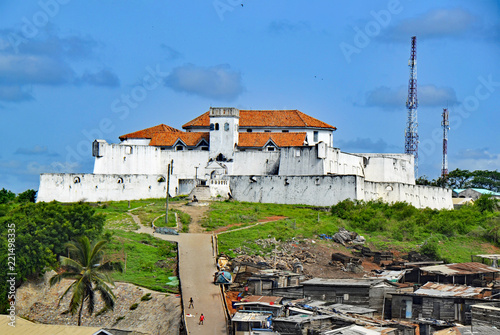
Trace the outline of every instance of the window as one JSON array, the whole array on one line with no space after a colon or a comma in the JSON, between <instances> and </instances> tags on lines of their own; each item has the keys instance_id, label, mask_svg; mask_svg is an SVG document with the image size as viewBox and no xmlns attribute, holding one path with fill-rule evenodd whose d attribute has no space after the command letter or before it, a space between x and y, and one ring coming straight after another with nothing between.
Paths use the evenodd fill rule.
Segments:
<instances>
[{"instance_id":1,"label":"window","mask_svg":"<svg viewBox=\"0 0 500 335\"><path fill-rule=\"evenodd\" d=\"M288 133L290 131L288 130L282 130L283 133Z\"/></svg>"},{"instance_id":2,"label":"window","mask_svg":"<svg viewBox=\"0 0 500 335\"><path fill-rule=\"evenodd\" d=\"M224 129L225 131L229 131L229 123L226 122L224 125Z\"/></svg>"},{"instance_id":3,"label":"window","mask_svg":"<svg viewBox=\"0 0 500 335\"><path fill-rule=\"evenodd\" d=\"M218 131L219 129L219 124L217 123L215 123L215 130Z\"/></svg>"},{"instance_id":4,"label":"window","mask_svg":"<svg viewBox=\"0 0 500 335\"><path fill-rule=\"evenodd\" d=\"M131 146L126 146L125 151L126 154L132 154L133 151Z\"/></svg>"},{"instance_id":5,"label":"window","mask_svg":"<svg viewBox=\"0 0 500 335\"><path fill-rule=\"evenodd\" d=\"M212 122L210 125L210 131L213 131L215 128L214 124Z\"/></svg>"},{"instance_id":6,"label":"window","mask_svg":"<svg viewBox=\"0 0 500 335\"><path fill-rule=\"evenodd\" d=\"M119 184L122 184L123 182L123 178L119 177L117 180L118 185Z\"/></svg>"},{"instance_id":7,"label":"window","mask_svg":"<svg viewBox=\"0 0 500 335\"><path fill-rule=\"evenodd\" d=\"M314 142L318 142L318 131L314 131L313 134L313 140Z\"/></svg>"},{"instance_id":8,"label":"window","mask_svg":"<svg viewBox=\"0 0 500 335\"><path fill-rule=\"evenodd\" d=\"M80 183L80 177L75 177L73 181L74 181L75 184Z\"/></svg>"},{"instance_id":9,"label":"window","mask_svg":"<svg viewBox=\"0 0 500 335\"><path fill-rule=\"evenodd\" d=\"M273 146L268 146L267 149L267 151L274 151L277 149Z\"/></svg>"},{"instance_id":10,"label":"window","mask_svg":"<svg viewBox=\"0 0 500 335\"><path fill-rule=\"evenodd\" d=\"M249 132L252 132L252 129L248 129L245 131Z\"/></svg>"},{"instance_id":11,"label":"window","mask_svg":"<svg viewBox=\"0 0 500 335\"><path fill-rule=\"evenodd\" d=\"M184 146L180 145L176 146L175 150L178 151L183 151L184 150Z\"/></svg>"}]
</instances>

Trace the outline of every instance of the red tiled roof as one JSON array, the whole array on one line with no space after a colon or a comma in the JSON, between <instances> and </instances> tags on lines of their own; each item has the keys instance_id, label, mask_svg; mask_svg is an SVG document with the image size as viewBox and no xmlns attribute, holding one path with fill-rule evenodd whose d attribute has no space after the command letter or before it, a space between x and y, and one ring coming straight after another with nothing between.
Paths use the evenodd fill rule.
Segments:
<instances>
[{"instance_id":1,"label":"red tiled roof","mask_svg":"<svg viewBox=\"0 0 500 335\"><path fill-rule=\"evenodd\" d=\"M251 133L239 133L238 147L263 147L270 139L279 147L303 146L306 139L306 132L288 133L279 133L253 132Z\"/></svg>"},{"instance_id":2,"label":"red tiled roof","mask_svg":"<svg viewBox=\"0 0 500 335\"><path fill-rule=\"evenodd\" d=\"M201 140L205 139L208 144L209 140L209 132L165 132L163 133L156 133L151 140L149 146L173 146L179 138L181 140L188 146L194 146L198 145Z\"/></svg>"},{"instance_id":3,"label":"red tiled roof","mask_svg":"<svg viewBox=\"0 0 500 335\"><path fill-rule=\"evenodd\" d=\"M156 126L137 131L135 132L120 136L119 139L122 141L126 139L150 139L152 138L154 134L158 133L175 132L181 132L181 131L172 127L168 126L164 124L161 124Z\"/></svg>"},{"instance_id":4,"label":"red tiled roof","mask_svg":"<svg viewBox=\"0 0 500 335\"><path fill-rule=\"evenodd\" d=\"M337 128L305 114L297 110L239 110L240 119L239 122L240 127L299 127L303 128L306 127L335 129ZM183 125L182 128L201 127L209 127L210 119L208 111L198 117Z\"/></svg>"}]
</instances>

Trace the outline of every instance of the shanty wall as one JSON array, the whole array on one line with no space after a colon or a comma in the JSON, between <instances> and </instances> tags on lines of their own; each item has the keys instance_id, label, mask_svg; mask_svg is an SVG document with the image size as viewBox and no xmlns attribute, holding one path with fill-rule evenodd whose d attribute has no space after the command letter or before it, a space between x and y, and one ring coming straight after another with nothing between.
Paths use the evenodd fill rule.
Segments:
<instances>
[{"instance_id":1,"label":"shanty wall","mask_svg":"<svg viewBox=\"0 0 500 335\"><path fill-rule=\"evenodd\" d=\"M304 297L317 300L322 300L359 306L369 306L370 291L369 287L340 286L328 285L330 286L315 285L303 285Z\"/></svg>"},{"instance_id":2,"label":"shanty wall","mask_svg":"<svg viewBox=\"0 0 500 335\"><path fill-rule=\"evenodd\" d=\"M487 306L490 304L481 304L479 305L472 305L471 309L472 315L472 324L480 326L488 326L493 327L500 328L500 308L492 306Z\"/></svg>"}]
</instances>

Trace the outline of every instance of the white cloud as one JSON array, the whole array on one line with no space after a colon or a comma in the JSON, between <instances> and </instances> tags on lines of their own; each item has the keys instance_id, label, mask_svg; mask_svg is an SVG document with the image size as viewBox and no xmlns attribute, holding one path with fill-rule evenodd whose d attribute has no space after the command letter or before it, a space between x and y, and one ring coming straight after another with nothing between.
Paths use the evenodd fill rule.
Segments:
<instances>
[{"instance_id":1,"label":"white cloud","mask_svg":"<svg viewBox=\"0 0 500 335\"><path fill-rule=\"evenodd\" d=\"M461 169L474 170L500 170L500 154L496 153L491 153L488 148L481 148L479 149L465 149L453 156L449 163L450 166L454 166Z\"/></svg>"},{"instance_id":2,"label":"white cloud","mask_svg":"<svg viewBox=\"0 0 500 335\"><path fill-rule=\"evenodd\" d=\"M243 92L242 79L240 73L233 70L227 65L219 65L211 67L200 67L192 64L188 64L183 66L177 67L165 78L165 85L176 91L200 96L208 98L227 100L233 100Z\"/></svg>"},{"instance_id":3,"label":"white cloud","mask_svg":"<svg viewBox=\"0 0 500 335\"><path fill-rule=\"evenodd\" d=\"M476 18L466 10L459 8L454 9L434 9L427 12L414 18L404 20L388 29L386 36L389 40L403 41L407 42L410 36L416 36L420 39L451 37L457 37L473 31L474 25Z\"/></svg>"},{"instance_id":4,"label":"white cloud","mask_svg":"<svg viewBox=\"0 0 500 335\"><path fill-rule=\"evenodd\" d=\"M382 86L369 91L366 96L365 106L369 107L396 108L405 108L408 91L406 86L401 86L396 89ZM422 85L418 87L418 101L420 106L442 107L443 106L458 104L457 99L454 89L447 87L437 87L434 85Z\"/></svg>"}]
</instances>

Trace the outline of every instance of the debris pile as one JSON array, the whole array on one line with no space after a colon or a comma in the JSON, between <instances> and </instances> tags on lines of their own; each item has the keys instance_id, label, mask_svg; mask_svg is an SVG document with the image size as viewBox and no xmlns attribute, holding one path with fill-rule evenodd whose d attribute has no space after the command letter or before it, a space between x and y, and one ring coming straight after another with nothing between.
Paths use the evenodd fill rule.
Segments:
<instances>
[{"instance_id":1,"label":"debris pile","mask_svg":"<svg viewBox=\"0 0 500 335\"><path fill-rule=\"evenodd\" d=\"M306 263L316 263L316 255L306 250L301 249L291 242L279 242L273 238L269 239L260 239L255 241L255 243L264 248L270 249L274 247L274 251L268 256L263 257L258 255L252 256L242 253L243 246L232 251L241 254L232 260L233 264L240 263L248 263L260 265L267 265L269 268L274 267L281 270L286 270L293 271L294 267L296 267L297 263L303 264Z\"/></svg>"},{"instance_id":2,"label":"debris pile","mask_svg":"<svg viewBox=\"0 0 500 335\"><path fill-rule=\"evenodd\" d=\"M363 236L360 235L355 232L350 232L344 228L342 226L340 229L339 227L339 232L335 233L332 238L335 242L339 243L345 246L348 244L364 244L366 240Z\"/></svg>"}]
</instances>

